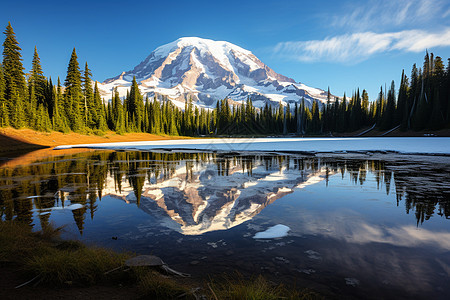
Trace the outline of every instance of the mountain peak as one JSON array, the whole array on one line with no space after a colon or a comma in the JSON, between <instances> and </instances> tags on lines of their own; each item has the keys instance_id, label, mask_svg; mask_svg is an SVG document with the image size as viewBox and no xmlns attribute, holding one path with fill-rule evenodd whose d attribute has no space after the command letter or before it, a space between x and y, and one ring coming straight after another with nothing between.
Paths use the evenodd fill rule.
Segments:
<instances>
[{"instance_id":1,"label":"mountain peak","mask_svg":"<svg viewBox=\"0 0 450 300\"><path fill-rule=\"evenodd\" d=\"M228 98L238 102L251 98L255 106L264 106L266 102L276 105L297 102L304 98L307 104L314 100L325 101L326 97L325 91L298 84L292 79L277 73L262 62L250 51L225 41L217 41L195 37L182 37L170 43L161 46L156 49L144 60L132 70L125 72L113 78L105 80L100 87L106 95L111 95L112 88L117 88L121 96L125 95L133 78L136 77L142 93L150 97L155 96L159 97L163 96L182 108L187 98L193 99L195 104L205 107L214 107L218 100Z\"/></svg>"}]
</instances>

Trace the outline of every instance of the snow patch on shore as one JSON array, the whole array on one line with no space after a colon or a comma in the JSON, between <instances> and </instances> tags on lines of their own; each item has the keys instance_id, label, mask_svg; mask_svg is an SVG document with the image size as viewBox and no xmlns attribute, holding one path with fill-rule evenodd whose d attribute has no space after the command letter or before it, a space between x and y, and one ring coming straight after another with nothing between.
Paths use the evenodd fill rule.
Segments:
<instances>
[{"instance_id":1,"label":"snow patch on shore","mask_svg":"<svg viewBox=\"0 0 450 300\"><path fill-rule=\"evenodd\" d=\"M243 138L205 139L175 140L132 142L70 145L59 146L54 148L55 150L75 148L111 149L124 150L141 150L145 151L163 149L182 151L190 150L205 151L267 151L271 152L294 151L298 151L322 153L327 153L349 151L367 152L382 151L390 151L399 153L420 154L450 154L450 138L440 137L379 137L377 138L253 138L255 139Z\"/></svg>"}]
</instances>

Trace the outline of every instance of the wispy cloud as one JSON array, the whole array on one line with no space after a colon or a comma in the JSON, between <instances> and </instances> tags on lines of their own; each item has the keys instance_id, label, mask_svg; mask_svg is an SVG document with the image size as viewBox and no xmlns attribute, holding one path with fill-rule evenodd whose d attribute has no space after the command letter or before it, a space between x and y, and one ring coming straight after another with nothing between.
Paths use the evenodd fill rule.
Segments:
<instances>
[{"instance_id":1,"label":"wispy cloud","mask_svg":"<svg viewBox=\"0 0 450 300\"><path fill-rule=\"evenodd\" d=\"M345 9L349 13L328 15L331 27L338 27L362 31L391 28L397 26L414 24L416 25L421 24L422 25L437 22L442 18L446 17L445 13L441 14L450 8L447 2L440 0L401 0L397 1L387 0L370 0L355 7L355 3L346 6Z\"/></svg>"},{"instance_id":2,"label":"wispy cloud","mask_svg":"<svg viewBox=\"0 0 450 300\"><path fill-rule=\"evenodd\" d=\"M436 47L450 46L450 28L446 28L439 32L430 32L422 30L406 30L398 32L383 33L365 32L341 35L333 37L328 37L322 40L300 41L295 41L278 43L274 49L275 54L292 59L305 62L326 61L346 63L355 63L363 61L378 53L396 50L410 52L419 52Z\"/></svg>"}]
</instances>

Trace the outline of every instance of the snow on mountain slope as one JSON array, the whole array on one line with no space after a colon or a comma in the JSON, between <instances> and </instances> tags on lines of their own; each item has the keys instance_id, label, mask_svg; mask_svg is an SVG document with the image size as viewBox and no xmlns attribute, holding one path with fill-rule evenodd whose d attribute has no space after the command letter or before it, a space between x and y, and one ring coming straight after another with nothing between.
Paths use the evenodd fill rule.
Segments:
<instances>
[{"instance_id":1,"label":"snow on mountain slope","mask_svg":"<svg viewBox=\"0 0 450 300\"><path fill-rule=\"evenodd\" d=\"M166 97L182 108L186 100L190 98L198 105L204 107L214 107L218 99L229 98L238 102L251 98L255 106L263 107L267 101L272 105L300 102L304 97L306 104L311 105L314 99L325 102L328 94L322 90L309 87L301 83L297 83L292 79L277 73L263 63L249 51L225 41L216 41L194 37L185 37L157 48L143 61L132 70L124 72L117 76L106 80L99 86L105 99L110 99L114 88L118 89L120 96L124 97L131 84L133 77L135 77L144 96L155 97Z\"/></svg>"}]
</instances>

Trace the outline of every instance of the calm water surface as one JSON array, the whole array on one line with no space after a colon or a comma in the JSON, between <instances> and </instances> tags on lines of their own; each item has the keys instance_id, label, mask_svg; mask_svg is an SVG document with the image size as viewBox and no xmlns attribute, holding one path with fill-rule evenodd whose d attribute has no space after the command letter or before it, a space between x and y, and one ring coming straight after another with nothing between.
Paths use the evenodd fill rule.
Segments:
<instances>
[{"instance_id":1,"label":"calm water surface","mask_svg":"<svg viewBox=\"0 0 450 300\"><path fill-rule=\"evenodd\" d=\"M205 153L104 152L98 151L42 160L20 166L0 166L0 215L3 220L17 219L31 224L36 230L51 223L57 226L66 225L63 237L82 240L89 244L159 256L173 268L200 277L237 271L244 275L261 274L272 280L294 285L311 287L330 297L399 298L447 299L450 289L450 157L396 156L362 156L358 158L268 155L224 155ZM287 225L291 229L286 237L261 240L253 238L255 234L278 224Z\"/></svg>"}]
</instances>

